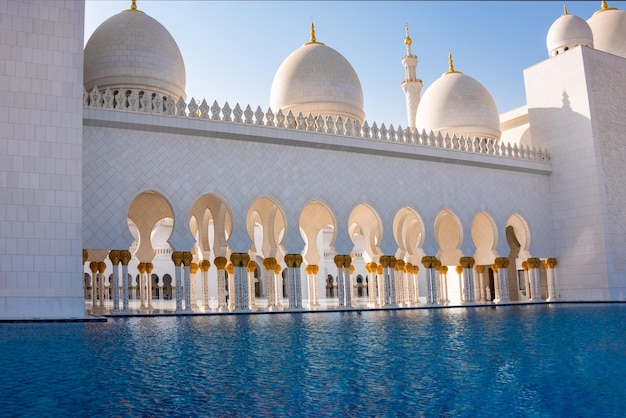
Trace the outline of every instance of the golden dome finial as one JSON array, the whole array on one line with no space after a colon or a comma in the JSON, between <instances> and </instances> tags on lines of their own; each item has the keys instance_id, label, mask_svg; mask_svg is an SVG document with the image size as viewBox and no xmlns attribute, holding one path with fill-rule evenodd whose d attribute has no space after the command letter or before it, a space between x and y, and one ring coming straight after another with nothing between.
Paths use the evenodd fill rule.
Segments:
<instances>
[{"instance_id":1,"label":"golden dome finial","mask_svg":"<svg viewBox=\"0 0 626 418\"><path fill-rule=\"evenodd\" d=\"M446 73L445 74L456 73L463 74L460 72L455 70L453 60L452 54L450 52L449 55L449 71Z\"/></svg>"},{"instance_id":2,"label":"golden dome finial","mask_svg":"<svg viewBox=\"0 0 626 418\"><path fill-rule=\"evenodd\" d=\"M564 13L562 14L566 15L569 14L567 8L566 4L564 4L563 9L564 9Z\"/></svg>"},{"instance_id":3,"label":"golden dome finial","mask_svg":"<svg viewBox=\"0 0 626 418\"><path fill-rule=\"evenodd\" d=\"M131 5L130 9L124 10L127 12L132 12L136 11L140 12L142 11L137 8L136 0L131 0Z\"/></svg>"},{"instance_id":4,"label":"golden dome finial","mask_svg":"<svg viewBox=\"0 0 626 418\"><path fill-rule=\"evenodd\" d=\"M406 30L405 44L406 45L410 45L412 44L412 40L409 35L409 32L408 23L406 23L405 32Z\"/></svg>"},{"instance_id":5,"label":"golden dome finial","mask_svg":"<svg viewBox=\"0 0 626 418\"><path fill-rule=\"evenodd\" d=\"M594 15L598 13L603 12L609 10L618 10L617 8L611 7L608 6L608 2L605 0L603 0L601 5L601 9L595 12Z\"/></svg>"},{"instance_id":6,"label":"golden dome finial","mask_svg":"<svg viewBox=\"0 0 626 418\"><path fill-rule=\"evenodd\" d=\"M305 44L305 45L314 44L321 44L323 43L317 42L315 34L315 27L313 22L312 21L310 28L310 41Z\"/></svg>"}]
</instances>

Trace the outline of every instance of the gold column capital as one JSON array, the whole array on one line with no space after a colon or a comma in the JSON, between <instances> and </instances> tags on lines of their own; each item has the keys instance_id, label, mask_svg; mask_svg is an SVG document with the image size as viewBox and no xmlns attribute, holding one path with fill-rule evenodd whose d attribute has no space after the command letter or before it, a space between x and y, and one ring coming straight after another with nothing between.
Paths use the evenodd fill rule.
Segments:
<instances>
[{"instance_id":1,"label":"gold column capital","mask_svg":"<svg viewBox=\"0 0 626 418\"><path fill-rule=\"evenodd\" d=\"M294 254L286 254L284 258L285 263L288 268L293 268L295 267L296 259L296 255Z\"/></svg>"},{"instance_id":2,"label":"gold column capital","mask_svg":"<svg viewBox=\"0 0 626 418\"><path fill-rule=\"evenodd\" d=\"M406 264L403 260L397 260L394 266L394 268L395 270L404 271L404 268Z\"/></svg>"},{"instance_id":3,"label":"gold column capital","mask_svg":"<svg viewBox=\"0 0 626 418\"><path fill-rule=\"evenodd\" d=\"M523 261L521 264L522 267L524 271L528 271L530 267L527 261Z\"/></svg>"},{"instance_id":4,"label":"gold column capital","mask_svg":"<svg viewBox=\"0 0 626 418\"><path fill-rule=\"evenodd\" d=\"M483 265L480 265L476 266L476 269L479 274L483 274L485 269L485 266Z\"/></svg>"},{"instance_id":5,"label":"gold column capital","mask_svg":"<svg viewBox=\"0 0 626 418\"><path fill-rule=\"evenodd\" d=\"M526 261L528 262L530 268L539 268L541 264L541 260L538 258L530 258Z\"/></svg>"},{"instance_id":6,"label":"gold column capital","mask_svg":"<svg viewBox=\"0 0 626 418\"><path fill-rule=\"evenodd\" d=\"M555 258L548 258L545 260L545 264L546 268L554 268L557 264L557 259Z\"/></svg>"},{"instance_id":7,"label":"gold column capital","mask_svg":"<svg viewBox=\"0 0 626 418\"><path fill-rule=\"evenodd\" d=\"M181 266L181 265L183 261L183 253L179 251L174 251L171 256L172 260L177 267Z\"/></svg>"},{"instance_id":8,"label":"gold column capital","mask_svg":"<svg viewBox=\"0 0 626 418\"><path fill-rule=\"evenodd\" d=\"M333 260L337 268L342 268L343 266L343 255L335 255Z\"/></svg>"},{"instance_id":9,"label":"gold column capital","mask_svg":"<svg viewBox=\"0 0 626 418\"><path fill-rule=\"evenodd\" d=\"M509 262L510 262L508 257L499 257L495 259L495 264L497 267L498 268L506 268L509 266Z\"/></svg>"},{"instance_id":10,"label":"gold column capital","mask_svg":"<svg viewBox=\"0 0 626 418\"><path fill-rule=\"evenodd\" d=\"M254 272L257 266L257 263L254 261L249 261L247 265L247 269L249 273L250 273Z\"/></svg>"},{"instance_id":11,"label":"gold column capital","mask_svg":"<svg viewBox=\"0 0 626 418\"><path fill-rule=\"evenodd\" d=\"M319 271L319 266L314 264L309 264L311 265L307 265L305 268L306 273L312 275L316 275Z\"/></svg>"},{"instance_id":12,"label":"gold column capital","mask_svg":"<svg viewBox=\"0 0 626 418\"><path fill-rule=\"evenodd\" d=\"M190 274L196 274L199 268L198 264L194 263L192 263L189 265L190 269Z\"/></svg>"},{"instance_id":13,"label":"gold column capital","mask_svg":"<svg viewBox=\"0 0 626 418\"><path fill-rule=\"evenodd\" d=\"M106 269L106 263L104 262L98 262L98 270L100 274L104 273Z\"/></svg>"},{"instance_id":14,"label":"gold column capital","mask_svg":"<svg viewBox=\"0 0 626 418\"><path fill-rule=\"evenodd\" d=\"M225 257L216 257L214 260L215 265L217 268L218 269L224 269L227 264L227 258Z\"/></svg>"},{"instance_id":15,"label":"gold column capital","mask_svg":"<svg viewBox=\"0 0 626 418\"><path fill-rule=\"evenodd\" d=\"M439 270L440 274L447 274L448 270L448 267L444 265L445 266L441 266Z\"/></svg>"},{"instance_id":16,"label":"gold column capital","mask_svg":"<svg viewBox=\"0 0 626 418\"><path fill-rule=\"evenodd\" d=\"M140 262L139 264L138 262L137 268L140 274L142 274L146 272L146 267L145 263Z\"/></svg>"},{"instance_id":17,"label":"gold column capital","mask_svg":"<svg viewBox=\"0 0 626 418\"><path fill-rule=\"evenodd\" d=\"M265 268L269 271L271 270L272 271L274 270L277 264L277 262L276 258L270 257L269 258L265 258L263 262Z\"/></svg>"},{"instance_id":18,"label":"gold column capital","mask_svg":"<svg viewBox=\"0 0 626 418\"><path fill-rule=\"evenodd\" d=\"M201 271L205 272L208 271L211 265L210 261L208 260L202 260L199 262L199 266L201 270Z\"/></svg>"},{"instance_id":19,"label":"gold column capital","mask_svg":"<svg viewBox=\"0 0 626 418\"><path fill-rule=\"evenodd\" d=\"M426 268L432 268L433 266L434 260L436 260L436 258L432 256L423 256L421 260L422 265Z\"/></svg>"},{"instance_id":20,"label":"gold column capital","mask_svg":"<svg viewBox=\"0 0 626 418\"><path fill-rule=\"evenodd\" d=\"M149 274L151 274L154 268L154 267L153 263L145 263L146 268L146 272Z\"/></svg>"},{"instance_id":21,"label":"gold column capital","mask_svg":"<svg viewBox=\"0 0 626 418\"><path fill-rule=\"evenodd\" d=\"M301 254L295 254L295 263L294 267L298 268L302 265L303 261L303 258Z\"/></svg>"},{"instance_id":22,"label":"gold column capital","mask_svg":"<svg viewBox=\"0 0 626 418\"><path fill-rule=\"evenodd\" d=\"M186 267L191 265L192 264L193 256L191 252L183 252L183 263Z\"/></svg>"},{"instance_id":23,"label":"gold column capital","mask_svg":"<svg viewBox=\"0 0 626 418\"><path fill-rule=\"evenodd\" d=\"M457 265L455 269L457 274L461 275L464 269L463 266L459 265Z\"/></svg>"},{"instance_id":24,"label":"gold column capital","mask_svg":"<svg viewBox=\"0 0 626 418\"><path fill-rule=\"evenodd\" d=\"M233 264L227 264L225 268L227 272L229 275L233 275L234 273L234 268Z\"/></svg>"},{"instance_id":25,"label":"gold column capital","mask_svg":"<svg viewBox=\"0 0 626 418\"><path fill-rule=\"evenodd\" d=\"M282 272L282 268L279 264L276 264L275 268L274 266L274 272L277 276L278 275Z\"/></svg>"},{"instance_id":26,"label":"gold column capital","mask_svg":"<svg viewBox=\"0 0 626 418\"><path fill-rule=\"evenodd\" d=\"M132 254L127 250L120 250L120 258L122 265L128 265L130 261L132 258Z\"/></svg>"},{"instance_id":27,"label":"gold column capital","mask_svg":"<svg viewBox=\"0 0 626 418\"><path fill-rule=\"evenodd\" d=\"M90 261L89 267L92 273L92 274L96 275L95 274L98 270L98 262L92 261L91 263Z\"/></svg>"},{"instance_id":28,"label":"gold column capital","mask_svg":"<svg viewBox=\"0 0 626 418\"><path fill-rule=\"evenodd\" d=\"M349 270L351 275L354 274L355 267L353 266L355 265L349 265Z\"/></svg>"},{"instance_id":29,"label":"gold column capital","mask_svg":"<svg viewBox=\"0 0 626 418\"><path fill-rule=\"evenodd\" d=\"M82 252L82 261L83 265L84 265L88 258L88 251L85 249L83 249Z\"/></svg>"},{"instance_id":30,"label":"gold column capital","mask_svg":"<svg viewBox=\"0 0 626 418\"><path fill-rule=\"evenodd\" d=\"M434 262L433 263L433 268L436 268L434 269L439 270L441 268L442 264L440 260L435 258Z\"/></svg>"},{"instance_id":31,"label":"gold column capital","mask_svg":"<svg viewBox=\"0 0 626 418\"><path fill-rule=\"evenodd\" d=\"M111 250L108 255L114 267L118 265L120 261L121 255L119 250Z\"/></svg>"},{"instance_id":32,"label":"gold column capital","mask_svg":"<svg viewBox=\"0 0 626 418\"><path fill-rule=\"evenodd\" d=\"M405 263L404 270L404 271L408 273L412 273L413 267L414 267L412 263Z\"/></svg>"},{"instance_id":33,"label":"gold column capital","mask_svg":"<svg viewBox=\"0 0 626 418\"><path fill-rule=\"evenodd\" d=\"M473 267L475 263L475 259L472 257L461 257L460 260L460 265L464 268L471 268Z\"/></svg>"}]
</instances>

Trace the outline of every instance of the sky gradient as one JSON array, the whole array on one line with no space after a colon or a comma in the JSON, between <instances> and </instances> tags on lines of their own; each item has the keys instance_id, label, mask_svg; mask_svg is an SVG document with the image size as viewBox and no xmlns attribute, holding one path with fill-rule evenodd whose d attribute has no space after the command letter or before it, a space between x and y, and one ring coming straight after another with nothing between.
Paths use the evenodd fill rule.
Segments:
<instances>
[{"instance_id":1,"label":"sky gradient","mask_svg":"<svg viewBox=\"0 0 626 418\"><path fill-rule=\"evenodd\" d=\"M418 56L417 76L424 82L423 92L448 69L448 54L452 52L455 69L476 79L490 91L501 113L526 104L522 70L547 59L546 36L551 25L563 12L563 1L448 2L444 1L271 1L227 1L137 0L138 8L157 20L167 28L177 42L185 61L187 81L186 90L188 98L206 99L210 106L216 100L221 107L225 104L269 108L271 84L277 69L288 55L308 41L311 21L315 24L317 40L338 51L351 63L360 79L363 90L366 119L371 123L407 126L405 99L400 84L405 77L401 60L405 53L405 24L409 25L413 54ZM85 41L104 20L130 7L132 1L86 0ZM569 13L588 19L601 5L601 1L566 2ZM626 1L609 1L609 6L625 10Z\"/></svg>"}]
</instances>

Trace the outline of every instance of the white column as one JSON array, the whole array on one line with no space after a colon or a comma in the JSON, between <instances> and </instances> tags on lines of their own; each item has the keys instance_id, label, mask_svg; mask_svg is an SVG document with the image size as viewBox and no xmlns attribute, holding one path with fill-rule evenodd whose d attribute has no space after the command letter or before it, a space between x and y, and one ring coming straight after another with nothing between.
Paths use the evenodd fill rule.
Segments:
<instances>
[{"instance_id":1,"label":"white column","mask_svg":"<svg viewBox=\"0 0 626 418\"><path fill-rule=\"evenodd\" d=\"M528 262L530 279L531 283L532 291L532 295L531 300L534 302L541 301L541 294L540 281L539 268L541 264L541 260L538 258L530 258L526 261Z\"/></svg>"},{"instance_id":2,"label":"white column","mask_svg":"<svg viewBox=\"0 0 626 418\"><path fill-rule=\"evenodd\" d=\"M226 302L226 269L227 261L226 257L217 257L213 260L217 270L217 281L218 301L217 312L223 312L229 309Z\"/></svg>"},{"instance_id":3,"label":"white column","mask_svg":"<svg viewBox=\"0 0 626 418\"><path fill-rule=\"evenodd\" d=\"M199 263L199 267L201 271L201 276L202 298L202 305L205 312L211 312L209 293L209 282L208 273L210 266L210 260L201 260Z\"/></svg>"},{"instance_id":4,"label":"white column","mask_svg":"<svg viewBox=\"0 0 626 418\"><path fill-rule=\"evenodd\" d=\"M182 311L183 307L182 280L181 268L183 260L183 253L179 251L172 252L172 259L175 265L174 283L176 290L176 311L178 312Z\"/></svg>"},{"instance_id":5,"label":"white column","mask_svg":"<svg viewBox=\"0 0 626 418\"><path fill-rule=\"evenodd\" d=\"M128 311L129 307L129 292L128 271L128 264L132 257L131 253L127 250L120 250L120 257L122 264L122 297L123 307L122 307L124 311Z\"/></svg>"},{"instance_id":6,"label":"white column","mask_svg":"<svg viewBox=\"0 0 626 418\"><path fill-rule=\"evenodd\" d=\"M556 271L555 269L557 262L556 258L549 258L545 260L545 264L547 273L548 289L548 296L547 301L553 301L557 300L556 287Z\"/></svg>"},{"instance_id":7,"label":"white column","mask_svg":"<svg viewBox=\"0 0 626 418\"><path fill-rule=\"evenodd\" d=\"M265 259L263 263L266 269L267 299L268 304L267 307L269 310L273 310L276 306L276 287L275 270L277 266L277 262L275 258L271 257Z\"/></svg>"},{"instance_id":8,"label":"white column","mask_svg":"<svg viewBox=\"0 0 626 418\"><path fill-rule=\"evenodd\" d=\"M337 281L338 287L337 285L338 291L339 307L345 307L345 289L343 273L343 255L335 255L334 259L338 272Z\"/></svg>"},{"instance_id":9,"label":"white column","mask_svg":"<svg viewBox=\"0 0 626 418\"><path fill-rule=\"evenodd\" d=\"M485 291L484 278L484 274L485 266L480 265L476 267L476 271L478 272L479 288L479 302L485 302Z\"/></svg>"}]
</instances>

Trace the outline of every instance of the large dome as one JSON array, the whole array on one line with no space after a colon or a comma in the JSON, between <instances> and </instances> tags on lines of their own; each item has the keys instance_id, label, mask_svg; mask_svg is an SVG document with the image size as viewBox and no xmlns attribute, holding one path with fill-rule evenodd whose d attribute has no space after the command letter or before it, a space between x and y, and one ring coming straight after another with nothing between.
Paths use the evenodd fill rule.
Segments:
<instances>
[{"instance_id":1,"label":"large dome","mask_svg":"<svg viewBox=\"0 0 626 418\"><path fill-rule=\"evenodd\" d=\"M594 44L594 48L615 55L626 58L626 12L615 8L609 8L606 2L602 2L602 8L591 17L587 21L593 33Z\"/></svg>"},{"instance_id":2,"label":"large dome","mask_svg":"<svg viewBox=\"0 0 626 418\"><path fill-rule=\"evenodd\" d=\"M138 88L160 93L165 96L170 95L176 100L180 97L186 98L185 89L186 79L184 62L178 46L169 32L157 21L139 10L129 9L111 17L101 24L91 36L85 48L84 57L84 86L89 91L95 86L102 90L107 88L116 89Z\"/></svg>"},{"instance_id":3,"label":"large dome","mask_svg":"<svg viewBox=\"0 0 626 418\"><path fill-rule=\"evenodd\" d=\"M432 131L437 133L468 137L475 137L499 139L501 135L498 109L493 98L486 88L473 78L456 71L451 64L451 71L444 74L427 89L422 98L416 113L416 127L420 130Z\"/></svg>"},{"instance_id":4,"label":"large dome","mask_svg":"<svg viewBox=\"0 0 626 418\"><path fill-rule=\"evenodd\" d=\"M363 96L361 84L355 71L349 62L335 50L315 41L313 29L311 41L293 52L282 63L276 73L271 88L270 105L273 111L281 110L286 114L290 111L295 115L301 112L305 117L309 114L347 118L363 123L365 116L363 108Z\"/></svg>"},{"instance_id":5,"label":"large dome","mask_svg":"<svg viewBox=\"0 0 626 418\"><path fill-rule=\"evenodd\" d=\"M564 14L559 17L551 26L548 32L546 42L549 56L553 57L579 45L590 47L594 45L593 33L588 23L583 19L577 16L568 13L564 6Z\"/></svg>"}]
</instances>

